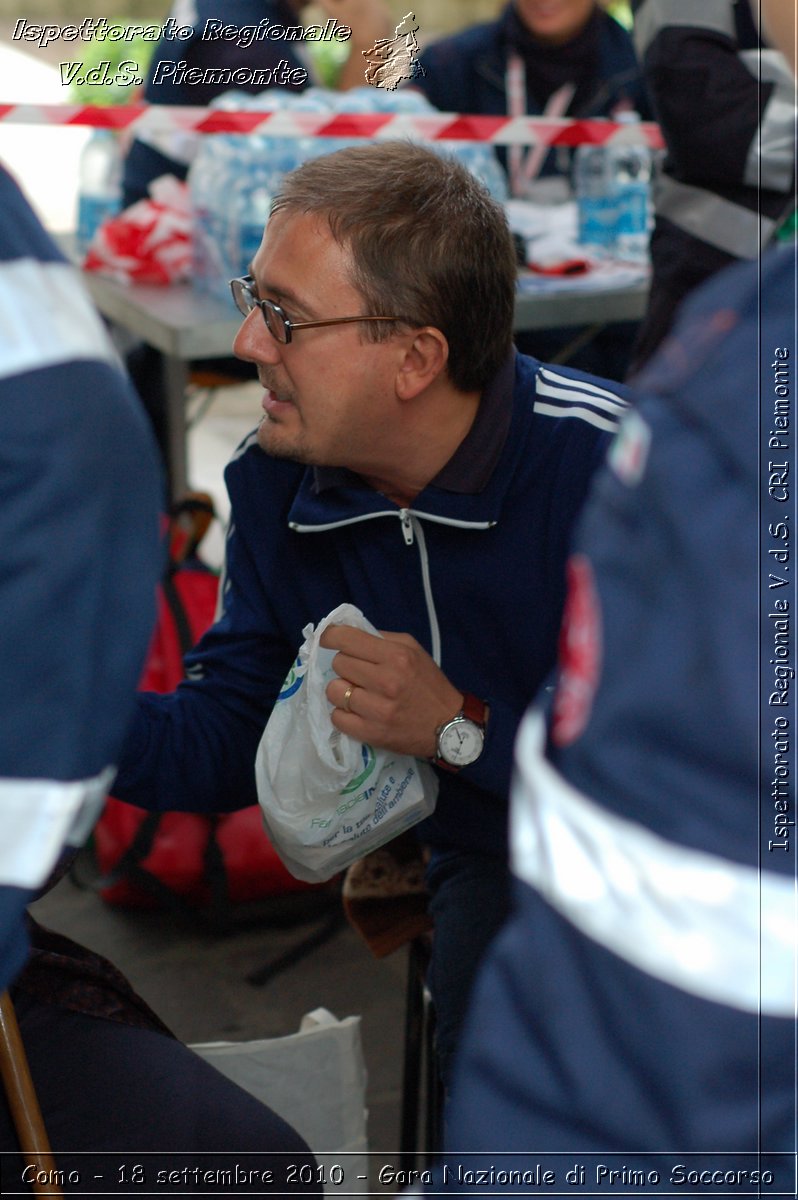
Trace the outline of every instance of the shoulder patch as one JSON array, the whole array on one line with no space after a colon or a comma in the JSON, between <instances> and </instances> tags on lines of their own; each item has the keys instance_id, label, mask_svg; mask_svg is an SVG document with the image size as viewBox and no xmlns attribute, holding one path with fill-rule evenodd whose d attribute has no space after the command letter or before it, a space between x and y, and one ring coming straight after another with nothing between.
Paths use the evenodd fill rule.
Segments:
<instances>
[{"instance_id":1,"label":"shoulder patch","mask_svg":"<svg viewBox=\"0 0 798 1200\"><path fill-rule=\"evenodd\" d=\"M618 479L628 487L635 487L640 483L645 473L652 437L651 428L636 410L630 410L622 420L617 434L610 446L607 459L607 463Z\"/></svg>"},{"instance_id":2,"label":"shoulder patch","mask_svg":"<svg viewBox=\"0 0 798 1200\"><path fill-rule=\"evenodd\" d=\"M567 563L567 595L558 648L559 676L554 699L551 736L555 745L565 747L576 741L586 727L599 681L601 664L601 616L591 563L585 554L573 554Z\"/></svg>"}]
</instances>

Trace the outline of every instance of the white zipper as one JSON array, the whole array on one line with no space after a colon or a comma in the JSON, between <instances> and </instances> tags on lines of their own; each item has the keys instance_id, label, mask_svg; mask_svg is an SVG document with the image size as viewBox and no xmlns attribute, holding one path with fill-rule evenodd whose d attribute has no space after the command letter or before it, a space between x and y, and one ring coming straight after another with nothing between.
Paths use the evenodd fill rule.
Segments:
<instances>
[{"instance_id":1,"label":"white zipper","mask_svg":"<svg viewBox=\"0 0 798 1200\"><path fill-rule=\"evenodd\" d=\"M394 509L364 514L327 523L306 525L295 522L288 522L288 527L295 532L304 533L325 532L374 519L399 516L406 544L413 545L414 536L407 518L422 518L427 521L456 528L466 529L485 530L495 526L497 521L472 521L443 517L433 514L403 508L399 510Z\"/></svg>"},{"instance_id":2,"label":"white zipper","mask_svg":"<svg viewBox=\"0 0 798 1200\"><path fill-rule=\"evenodd\" d=\"M387 510L379 512L362 514L357 516L322 524L303 525L295 522L288 522L288 526L293 532L306 533L325 532L355 524L373 519L389 517L396 515L395 510Z\"/></svg>"},{"instance_id":3,"label":"white zipper","mask_svg":"<svg viewBox=\"0 0 798 1200\"><path fill-rule=\"evenodd\" d=\"M423 528L417 517L408 509L402 509L400 513L406 545L411 545L415 539L418 545L425 601L430 629L431 641L431 655L436 665L441 666L441 644L440 629L433 600L429 569L429 561Z\"/></svg>"},{"instance_id":4,"label":"white zipper","mask_svg":"<svg viewBox=\"0 0 798 1200\"><path fill-rule=\"evenodd\" d=\"M441 666L441 643L440 628L433 600L426 543L422 524L419 517L441 524L459 528L476 529L487 529L496 525L495 521L474 522L441 517L425 513L418 514L407 508L403 508L398 511L404 541L407 546L418 545L424 595L430 629L431 645L431 655L437 666ZM396 510L376 512L321 525L301 525L289 522L289 528L296 532L307 533L327 531L379 517L392 516Z\"/></svg>"}]
</instances>

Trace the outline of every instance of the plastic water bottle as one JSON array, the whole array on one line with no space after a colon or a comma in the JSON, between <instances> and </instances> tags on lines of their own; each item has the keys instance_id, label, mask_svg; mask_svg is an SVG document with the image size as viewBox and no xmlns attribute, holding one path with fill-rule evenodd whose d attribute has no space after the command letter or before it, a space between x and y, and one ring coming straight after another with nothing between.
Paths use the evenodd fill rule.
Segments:
<instances>
[{"instance_id":1,"label":"plastic water bottle","mask_svg":"<svg viewBox=\"0 0 798 1200\"><path fill-rule=\"evenodd\" d=\"M227 209L231 176L231 164L236 152L231 138L220 135L203 138L199 151L190 168L187 180L191 199L193 256L192 284L200 290L211 293L224 302L229 298L229 277L233 274L230 259Z\"/></svg>"},{"instance_id":2,"label":"plastic water bottle","mask_svg":"<svg viewBox=\"0 0 798 1200\"><path fill-rule=\"evenodd\" d=\"M599 145L582 145L577 149L574 161L574 183L578 212L579 242L596 247L601 254L635 262L647 262L651 217L651 203L652 153L643 142L630 140ZM632 125L640 120L638 114L630 112L619 115L616 119L620 124Z\"/></svg>"},{"instance_id":3,"label":"plastic water bottle","mask_svg":"<svg viewBox=\"0 0 798 1200\"><path fill-rule=\"evenodd\" d=\"M652 169L652 154L648 147L641 143L616 143L611 146L612 174L617 209L615 231L615 251L617 258L638 263L647 261L651 218L651 204L650 200ZM640 120L638 114L631 112L622 114L616 118L622 124L633 125Z\"/></svg>"},{"instance_id":4,"label":"plastic water bottle","mask_svg":"<svg viewBox=\"0 0 798 1200\"><path fill-rule=\"evenodd\" d=\"M79 165L79 178L77 224L77 241L80 252L85 253L96 231L103 221L119 212L121 205L121 158L115 134L110 129L96 129L92 133L81 154Z\"/></svg>"},{"instance_id":5,"label":"plastic water bottle","mask_svg":"<svg viewBox=\"0 0 798 1200\"><path fill-rule=\"evenodd\" d=\"M233 182L230 201L232 250L234 258L232 274L242 276L249 273L252 261L259 248L269 216L273 195L271 173L262 168L258 170L247 171Z\"/></svg>"},{"instance_id":6,"label":"plastic water bottle","mask_svg":"<svg viewBox=\"0 0 798 1200\"><path fill-rule=\"evenodd\" d=\"M442 143L451 148L449 152L455 157L479 180L485 185L493 199L505 204L509 198L509 189L506 175L494 152L493 147L476 144L456 143Z\"/></svg>"},{"instance_id":7,"label":"plastic water bottle","mask_svg":"<svg viewBox=\"0 0 798 1200\"><path fill-rule=\"evenodd\" d=\"M614 166L610 147L605 145L585 145L578 146L574 158L574 174L573 179L578 211L578 232L579 242L596 248L599 254L611 255L615 248L617 234L618 206L614 180Z\"/></svg>"},{"instance_id":8,"label":"plastic water bottle","mask_svg":"<svg viewBox=\"0 0 798 1200\"><path fill-rule=\"evenodd\" d=\"M211 207L219 166L211 138L203 138L196 155L189 169L187 177L191 204L192 228L192 285L201 290L208 290L210 275L210 242L213 218Z\"/></svg>"}]
</instances>

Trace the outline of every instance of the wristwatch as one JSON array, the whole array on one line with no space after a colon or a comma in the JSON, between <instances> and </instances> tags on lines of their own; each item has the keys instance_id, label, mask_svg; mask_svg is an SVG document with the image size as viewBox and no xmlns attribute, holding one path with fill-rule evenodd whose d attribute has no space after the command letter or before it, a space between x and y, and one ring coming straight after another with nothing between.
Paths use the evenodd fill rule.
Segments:
<instances>
[{"instance_id":1,"label":"wristwatch","mask_svg":"<svg viewBox=\"0 0 798 1200\"><path fill-rule=\"evenodd\" d=\"M462 710L452 719L438 727L436 731L437 751L432 761L435 765L454 772L477 761L483 750L488 711L486 704L470 693L464 693Z\"/></svg>"}]
</instances>

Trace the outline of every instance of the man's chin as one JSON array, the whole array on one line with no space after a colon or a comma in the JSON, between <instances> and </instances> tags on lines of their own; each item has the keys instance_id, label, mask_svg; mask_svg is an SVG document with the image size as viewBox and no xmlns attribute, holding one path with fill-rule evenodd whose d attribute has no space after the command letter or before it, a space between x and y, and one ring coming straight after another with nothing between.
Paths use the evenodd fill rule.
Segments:
<instances>
[{"instance_id":1,"label":"man's chin","mask_svg":"<svg viewBox=\"0 0 798 1200\"><path fill-rule=\"evenodd\" d=\"M286 435L282 427L264 417L257 430L257 438L260 448L268 455L274 458L308 464L310 460L300 444Z\"/></svg>"}]
</instances>

